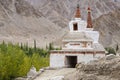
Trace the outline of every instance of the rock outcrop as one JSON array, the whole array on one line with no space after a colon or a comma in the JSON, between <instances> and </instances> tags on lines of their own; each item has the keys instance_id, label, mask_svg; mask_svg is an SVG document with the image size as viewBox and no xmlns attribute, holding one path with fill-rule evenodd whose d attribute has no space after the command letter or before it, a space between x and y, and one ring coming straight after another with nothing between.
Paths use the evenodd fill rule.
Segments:
<instances>
[{"instance_id":1,"label":"rock outcrop","mask_svg":"<svg viewBox=\"0 0 120 80\"><path fill-rule=\"evenodd\" d=\"M64 80L64 76L57 76L50 79L51 80Z\"/></svg>"},{"instance_id":2,"label":"rock outcrop","mask_svg":"<svg viewBox=\"0 0 120 80\"><path fill-rule=\"evenodd\" d=\"M67 27L64 25L68 25L67 24L66 22L73 18L75 14L76 5L79 4L80 4L80 6L82 18L86 20L87 18L86 19L87 15L87 7L90 6L92 10L92 18L94 18L94 19L99 17L100 16L104 14L106 14L116 9L120 8L120 4L119 6L120 1L119 0L113 1L115 0L104 0L106 1L98 0L73 0L75 1L69 0L63 0L65 1L57 0L43 0L45 1L41 0L25 0L29 2L30 2L33 6L40 10L44 15L46 17L55 23L63 27Z\"/></svg>"},{"instance_id":3,"label":"rock outcrop","mask_svg":"<svg viewBox=\"0 0 120 80\"><path fill-rule=\"evenodd\" d=\"M40 10L37 10L27 2L23 0L16 0L14 4L15 4L16 12L21 15L26 16L33 16L33 15L37 17L39 17L43 16L41 12L38 11Z\"/></svg>"},{"instance_id":4,"label":"rock outcrop","mask_svg":"<svg viewBox=\"0 0 120 80\"><path fill-rule=\"evenodd\" d=\"M86 64L80 64L82 63L78 64L77 68L77 72L76 75L77 79L75 80L119 80L120 78L120 57L112 55L109 55L105 57L100 59L101 60L98 60L92 61ZM68 80L71 80L70 77ZM66 80L68 79L64 79Z\"/></svg>"},{"instance_id":5,"label":"rock outcrop","mask_svg":"<svg viewBox=\"0 0 120 80\"><path fill-rule=\"evenodd\" d=\"M30 70L27 74L27 75L28 78L32 78L36 76L38 73L36 70L36 69L33 65Z\"/></svg>"}]
</instances>

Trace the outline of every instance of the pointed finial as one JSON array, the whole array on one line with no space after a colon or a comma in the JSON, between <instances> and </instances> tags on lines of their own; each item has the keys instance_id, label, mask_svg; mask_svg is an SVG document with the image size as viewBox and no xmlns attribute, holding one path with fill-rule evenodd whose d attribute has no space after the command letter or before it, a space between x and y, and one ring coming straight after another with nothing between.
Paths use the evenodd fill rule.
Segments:
<instances>
[{"instance_id":1,"label":"pointed finial","mask_svg":"<svg viewBox=\"0 0 120 80\"><path fill-rule=\"evenodd\" d=\"M81 18L80 9L79 8L79 4L77 4L76 15L75 13L75 18Z\"/></svg>"},{"instance_id":2,"label":"pointed finial","mask_svg":"<svg viewBox=\"0 0 120 80\"><path fill-rule=\"evenodd\" d=\"M91 12L91 10L89 6L88 8L88 12Z\"/></svg>"},{"instance_id":3,"label":"pointed finial","mask_svg":"<svg viewBox=\"0 0 120 80\"><path fill-rule=\"evenodd\" d=\"M88 7L88 11L87 22L87 28L93 28L91 15L91 11L90 7Z\"/></svg>"},{"instance_id":4,"label":"pointed finial","mask_svg":"<svg viewBox=\"0 0 120 80\"><path fill-rule=\"evenodd\" d=\"M77 8L79 8L79 4L77 4Z\"/></svg>"}]
</instances>

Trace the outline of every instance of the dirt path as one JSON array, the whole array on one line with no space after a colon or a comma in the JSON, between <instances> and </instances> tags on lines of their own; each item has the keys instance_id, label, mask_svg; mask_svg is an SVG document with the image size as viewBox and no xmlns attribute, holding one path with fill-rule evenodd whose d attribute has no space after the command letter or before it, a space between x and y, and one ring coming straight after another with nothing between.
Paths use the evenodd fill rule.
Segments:
<instances>
[{"instance_id":1,"label":"dirt path","mask_svg":"<svg viewBox=\"0 0 120 80\"><path fill-rule=\"evenodd\" d=\"M49 80L51 78L58 76L64 76L68 74L71 74L77 69L73 68L61 68L63 69L51 70L45 70L45 72L44 72L39 76L34 80Z\"/></svg>"}]
</instances>

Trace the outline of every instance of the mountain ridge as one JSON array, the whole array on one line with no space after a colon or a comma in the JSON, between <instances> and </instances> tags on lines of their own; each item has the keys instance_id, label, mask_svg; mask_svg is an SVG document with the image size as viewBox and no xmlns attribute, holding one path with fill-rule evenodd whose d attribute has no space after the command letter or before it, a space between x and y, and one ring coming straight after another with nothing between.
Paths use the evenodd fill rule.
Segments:
<instances>
[{"instance_id":1,"label":"mountain ridge","mask_svg":"<svg viewBox=\"0 0 120 80\"><path fill-rule=\"evenodd\" d=\"M1 5L0 12L0 38L1 36L0 41L2 42L3 40L8 42L19 43L17 42L22 43L20 42L24 43L28 43L31 47L33 45L33 41L36 40L38 44L36 45L40 47L44 47L48 44L53 41L57 38L58 38L57 36L61 33L62 29L63 28L61 28L44 17L39 11L34 8L29 4L25 1L24 3L24 0L11 0L11 2L6 1L4 0L0 0L0 7ZM10 6L13 6L11 7L13 8L9 7ZM46 22L47 24L43 23ZM19 10L19 11L17 10L18 8ZM7 5L8 5L8 7L6 6ZM18 6L21 5L23 6ZM37 11L37 15L36 13Z\"/></svg>"},{"instance_id":2,"label":"mountain ridge","mask_svg":"<svg viewBox=\"0 0 120 80\"><path fill-rule=\"evenodd\" d=\"M37 40L37 46L42 47L47 45L51 42L53 42L57 40L61 40L61 38L68 30L68 23L72 18L73 20L76 8L76 5L79 3L81 11L82 17L82 19L86 20L87 15L87 11L88 3L91 8L92 10L92 19L94 20L93 22L95 29L96 30L100 31L101 36L100 37L100 42L106 47L110 46L115 47L116 44L119 43L119 31L117 31L119 28L119 18L118 20L119 15L118 13L118 17L112 16L110 16L109 12L110 14L111 12L114 16L116 12L115 10L118 9L117 12L120 8L120 5L118 5L120 2L112 0L108 0L104 1L100 0L95 0L97 1L91 0L88 2L89 1L87 0L73 0L75 1L69 0L62 1L58 0L14 0L0 0L0 7L1 5L0 12L0 41L4 41L2 40L13 42L17 42L22 43L20 42L27 43L27 42L31 45L33 45L33 41L36 40ZM108 26L110 26L114 28L115 25L116 27L115 32L118 32L118 33L114 33L115 36L111 37L108 32L113 33L113 29L109 29L109 32L107 29ZM107 17L106 19L99 19L101 18L105 18L100 16L107 16L105 15L109 15L110 17L111 18ZM113 21L112 22L112 17L115 20ZM108 22L107 19L107 18L110 20ZM105 36L101 35L104 34ZM110 25L113 24L112 26ZM105 32L104 30L105 28Z\"/></svg>"}]
</instances>

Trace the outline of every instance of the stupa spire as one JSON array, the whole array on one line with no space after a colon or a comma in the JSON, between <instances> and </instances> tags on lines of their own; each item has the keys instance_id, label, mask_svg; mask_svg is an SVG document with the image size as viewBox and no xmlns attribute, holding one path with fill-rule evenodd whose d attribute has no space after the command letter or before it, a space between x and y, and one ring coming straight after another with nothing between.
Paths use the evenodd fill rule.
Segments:
<instances>
[{"instance_id":1,"label":"stupa spire","mask_svg":"<svg viewBox=\"0 0 120 80\"><path fill-rule=\"evenodd\" d=\"M87 22L87 28L93 28L91 15L91 11L90 7L88 7L88 11Z\"/></svg>"},{"instance_id":2,"label":"stupa spire","mask_svg":"<svg viewBox=\"0 0 120 80\"><path fill-rule=\"evenodd\" d=\"M75 13L75 18L81 18L80 7L79 9L79 4L77 4L76 15Z\"/></svg>"}]
</instances>

